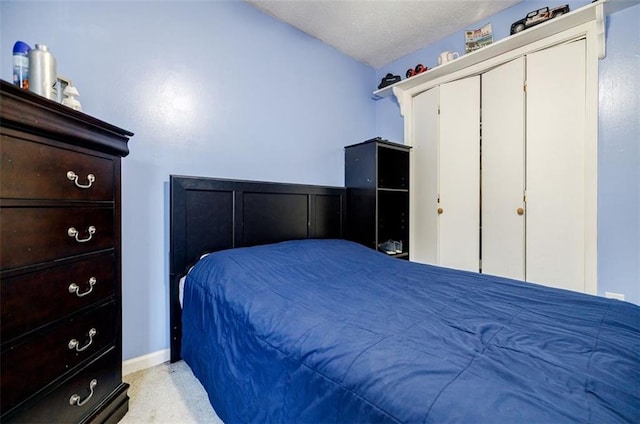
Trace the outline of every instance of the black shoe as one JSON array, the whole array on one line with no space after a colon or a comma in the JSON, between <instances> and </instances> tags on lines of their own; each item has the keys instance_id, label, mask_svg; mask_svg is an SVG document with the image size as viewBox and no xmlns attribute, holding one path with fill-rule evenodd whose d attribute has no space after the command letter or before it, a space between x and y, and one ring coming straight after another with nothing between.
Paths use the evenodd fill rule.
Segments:
<instances>
[{"instance_id":1,"label":"black shoe","mask_svg":"<svg viewBox=\"0 0 640 424\"><path fill-rule=\"evenodd\" d=\"M401 77L398 75L394 75L390 73L389 73L384 77L382 78L381 82L378 86L378 90L388 86L400 81Z\"/></svg>"}]
</instances>

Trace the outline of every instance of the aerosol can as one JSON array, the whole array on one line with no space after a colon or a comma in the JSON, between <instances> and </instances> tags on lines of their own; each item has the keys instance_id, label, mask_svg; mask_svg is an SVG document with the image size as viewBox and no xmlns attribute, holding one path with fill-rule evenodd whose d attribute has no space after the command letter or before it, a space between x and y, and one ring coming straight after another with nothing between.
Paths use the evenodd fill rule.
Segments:
<instances>
[{"instance_id":1,"label":"aerosol can","mask_svg":"<svg viewBox=\"0 0 640 424\"><path fill-rule=\"evenodd\" d=\"M13 83L19 87L27 90L29 86L29 60L28 56L30 49L29 45L21 41L17 41L14 45L13 50Z\"/></svg>"}]
</instances>

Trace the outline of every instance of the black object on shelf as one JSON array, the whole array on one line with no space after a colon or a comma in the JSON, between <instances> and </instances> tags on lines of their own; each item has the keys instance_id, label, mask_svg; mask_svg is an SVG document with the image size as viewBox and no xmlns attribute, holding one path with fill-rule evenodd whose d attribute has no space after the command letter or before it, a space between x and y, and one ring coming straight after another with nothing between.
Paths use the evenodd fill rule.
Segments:
<instances>
[{"instance_id":1,"label":"black object on shelf","mask_svg":"<svg viewBox=\"0 0 640 424\"><path fill-rule=\"evenodd\" d=\"M554 8L544 7L530 12L523 18L513 23L510 28L510 35L512 35L555 18L570 12L570 8L568 4Z\"/></svg>"},{"instance_id":2,"label":"black object on shelf","mask_svg":"<svg viewBox=\"0 0 640 424\"><path fill-rule=\"evenodd\" d=\"M394 75L390 73L387 73L386 76L381 79L381 83L378 85L378 89L381 89L388 86L400 81L401 77L398 75Z\"/></svg>"}]
</instances>

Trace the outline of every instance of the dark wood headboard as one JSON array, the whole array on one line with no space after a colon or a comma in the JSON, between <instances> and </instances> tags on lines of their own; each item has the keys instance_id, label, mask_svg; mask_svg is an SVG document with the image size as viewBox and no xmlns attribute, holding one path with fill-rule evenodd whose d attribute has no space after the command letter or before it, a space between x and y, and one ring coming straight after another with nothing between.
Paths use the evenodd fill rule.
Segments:
<instances>
[{"instance_id":1,"label":"dark wood headboard","mask_svg":"<svg viewBox=\"0 0 640 424\"><path fill-rule=\"evenodd\" d=\"M171 362L179 361L182 331L181 310L179 299L179 281L186 271L203 253L238 247L243 247L297 239L316 238L343 238L346 213L346 188L336 187L233 180L170 175L170 308Z\"/></svg>"}]
</instances>

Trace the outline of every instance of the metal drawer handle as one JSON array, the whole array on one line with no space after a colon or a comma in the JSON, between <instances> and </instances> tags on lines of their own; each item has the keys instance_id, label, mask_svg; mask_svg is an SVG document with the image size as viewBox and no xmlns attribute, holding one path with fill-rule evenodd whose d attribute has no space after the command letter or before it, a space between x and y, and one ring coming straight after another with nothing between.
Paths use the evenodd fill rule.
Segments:
<instances>
[{"instance_id":1,"label":"metal drawer handle","mask_svg":"<svg viewBox=\"0 0 640 424\"><path fill-rule=\"evenodd\" d=\"M97 279L95 277L91 277L88 281L88 282L90 286L89 290L86 291L82 293L79 293L80 287L75 283L70 284L68 288L69 292L71 293L75 293L77 297L83 297L91 293L95 284L97 283Z\"/></svg>"},{"instance_id":2,"label":"metal drawer handle","mask_svg":"<svg viewBox=\"0 0 640 424\"><path fill-rule=\"evenodd\" d=\"M70 227L68 230L68 236L71 237L75 238L76 241L81 243L89 241L95 233L97 229L93 226L89 226L87 230L89 237L85 238L86 239L81 239L78 237L79 233L74 227Z\"/></svg>"},{"instance_id":3,"label":"metal drawer handle","mask_svg":"<svg viewBox=\"0 0 640 424\"><path fill-rule=\"evenodd\" d=\"M88 397L84 400L82 401L80 396L78 394L74 394L70 397L69 402L70 405L76 405L79 407L84 406L92 397L94 393L94 389L97 385L98 384L96 379L92 379L89 385L90 393Z\"/></svg>"},{"instance_id":4,"label":"metal drawer handle","mask_svg":"<svg viewBox=\"0 0 640 424\"><path fill-rule=\"evenodd\" d=\"M77 339L71 339L68 344L68 348L71 350L75 349L78 353L85 350L91 345L93 341L93 336L97 335L97 331L95 328L91 328L88 333L89 339L88 343L82 347L78 347L79 343Z\"/></svg>"},{"instance_id":5,"label":"metal drawer handle","mask_svg":"<svg viewBox=\"0 0 640 424\"><path fill-rule=\"evenodd\" d=\"M67 174L67 178L72 181L74 181L75 185L79 188L86 189L91 187L96 178L93 174L88 174L87 176L88 184L84 185L83 184L79 184L78 181L79 176L73 171L68 171Z\"/></svg>"},{"instance_id":6,"label":"metal drawer handle","mask_svg":"<svg viewBox=\"0 0 640 424\"><path fill-rule=\"evenodd\" d=\"M80 286L79 286L75 283L73 283L69 284L69 293L74 293L79 297L83 297L87 295L93 291L93 286L95 286L98 281L96 277L92 277L90 278L89 279L89 290L85 291L84 293L80 293Z\"/></svg>"}]
</instances>

